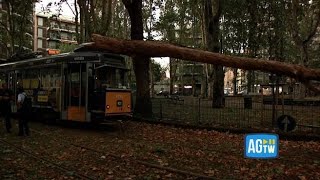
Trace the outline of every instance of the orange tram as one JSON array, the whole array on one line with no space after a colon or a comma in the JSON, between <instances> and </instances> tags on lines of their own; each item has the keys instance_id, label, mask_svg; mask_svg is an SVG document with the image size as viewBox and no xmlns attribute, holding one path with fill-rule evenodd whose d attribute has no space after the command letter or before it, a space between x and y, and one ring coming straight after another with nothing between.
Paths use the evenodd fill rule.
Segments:
<instances>
[{"instance_id":1,"label":"orange tram","mask_svg":"<svg viewBox=\"0 0 320 180\"><path fill-rule=\"evenodd\" d=\"M16 94L18 87L23 87L28 96L32 98L32 119L37 119L42 121L55 120L62 120L84 122L93 122L98 123L114 119L132 117L132 94L128 82L127 76L128 68L126 68L126 57L121 55L95 51L89 51L82 48L78 48L73 52L51 56L14 61L8 61L0 64L0 83L7 82L10 89ZM12 103L12 109L16 113L16 103Z\"/></svg>"}]
</instances>

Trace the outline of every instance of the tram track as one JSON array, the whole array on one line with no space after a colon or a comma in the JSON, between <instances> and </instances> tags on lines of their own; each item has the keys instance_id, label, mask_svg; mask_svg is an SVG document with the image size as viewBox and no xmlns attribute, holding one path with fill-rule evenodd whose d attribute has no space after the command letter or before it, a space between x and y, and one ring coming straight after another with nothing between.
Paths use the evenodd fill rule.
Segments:
<instances>
[{"instance_id":1,"label":"tram track","mask_svg":"<svg viewBox=\"0 0 320 180\"><path fill-rule=\"evenodd\" d=\"M61 144L67 145L75 147L96 153L100 155L107 156L126 162L131 162L135 163L152 168L163 170L173 173L179 174L185 176L191 176L197 179L214 179L214 178L209 176L197 173L192 172L188 170L184 170L165 166L160 165L152 163L142 160L135 159L134 157L124 156L123 156L108 152L108 153L95 149L81 145L68 141L60 139L56 139L51 136L41 132L33 128L30 130L34 133L38 133L40 135L48 137L52 140L57 142Z\"/></svg>"},{"instance_id":2,"label":"tram track","mask_svg":"<svg viewBox=\"0 0 320 180\"><path fill-rule=\"evenodd\" d=\"M129 139L134 141L134 143L129 141L128 140L127 143L131 143L138 146L140 145L144 145L145 146L149 144L152 144L159 147L166 147L170 149L168 150L174 150L173 146L174 147L181 149L185 149L189 151L191 151L198 152L199 150L206 153L217 154L215 153L221 154L225 154L224 157L229 157L232 159L239 157L234 154L231 153L229 149L224 148L223 146L219 148L219 151L213 150L217 148L217 144L208 144L200 149L199 148L200 144L196 141L180 141L177 143L169 142L165 142L165 140L161 139L156 139L160 142L154 142L154 139L145 139L142 135L141 137L137 136L126 136L124 137L126 140ZM278 157L283 161L284 161L296 164L303 164L307 162L305 161L300 161L296 159L294 160L293 161L291 157L280 156L282 157ZM307 159L313 159L315 155L309 155L311 156ZM108 134L108 136L113 136L118 138L118 136ZM230 147L230 144L225 145ZM80 146L81 147L80 145L75 144L76 146ZM191 147L190 144L194 144ZM145 141L146 142L141 142L141 141ZM231 151L235 151L234 149ZM237 150L240 151L242 150Z\"/></svg>"},{"instance_id":3,"label":"tram track","mask_svg":"<svg viewBox=\"0 0 320 180\"><path fill-rule=\"evenodd\" d=\"M60 165L52 161L42 157L40 157L37 155L31 152L17 146L3 139L0 139L0 143L1 143L10 147L16 150L16 151L28 156L38 161L38 162L45 163L49 164L57 169L65 172L70 174L71 171L73 176L80 179L89 180L93 180L97 179L94 177L90 177L86 175L80 174L82 173L77 173L76 171L66 167Z\"/></svg>"}]
</instances>

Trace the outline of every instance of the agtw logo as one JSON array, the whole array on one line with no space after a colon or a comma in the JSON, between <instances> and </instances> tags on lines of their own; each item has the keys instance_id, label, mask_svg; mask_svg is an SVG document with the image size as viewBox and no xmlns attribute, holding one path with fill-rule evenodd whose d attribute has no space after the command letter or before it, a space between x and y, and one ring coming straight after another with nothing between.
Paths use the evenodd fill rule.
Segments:
<instances>
[{"instance_id":1,"label":"agtw logo","mask_svg":"<svg viewBox=\"0 0 320 180\"><path fill-rule=\"evenodd\" d=\"M245 136L245 157L248 158L258 158L256 159L265 158L276 158L278 157L279 147L279 138L277 134L249 134Z\"/></svg>"}]
</instances>

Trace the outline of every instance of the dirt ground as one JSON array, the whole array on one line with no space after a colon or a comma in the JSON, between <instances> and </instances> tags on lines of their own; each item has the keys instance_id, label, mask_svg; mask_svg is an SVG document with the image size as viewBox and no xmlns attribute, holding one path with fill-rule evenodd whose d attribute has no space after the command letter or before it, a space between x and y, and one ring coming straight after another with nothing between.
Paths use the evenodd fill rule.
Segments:
<instances>
[{"instance_id":1,"label":"dirt ground","mask_svg":"<svg viewBox=\"0 0 320 180\"><path fill-rule=\"evenodd\" d=\"M73 124L47 125L31 122L31 137L18 137L16 124L11 134L5 133L4 123L0 123L0 140L5 140L44 160L38 160L31 156L20 152L11 146L0 141L0 179L82 179L76 176L81 173L91 179L201 179L205 178L220 179L316 179L320 177L320 142L286 141L280 139L279 158L270 160L244 159L244 134L232 134L213 131L181 129L172 127L135 122L124 122L121 131L118 125L106 125L99 127L86 127Z\"/></svg>"}]
</instances>

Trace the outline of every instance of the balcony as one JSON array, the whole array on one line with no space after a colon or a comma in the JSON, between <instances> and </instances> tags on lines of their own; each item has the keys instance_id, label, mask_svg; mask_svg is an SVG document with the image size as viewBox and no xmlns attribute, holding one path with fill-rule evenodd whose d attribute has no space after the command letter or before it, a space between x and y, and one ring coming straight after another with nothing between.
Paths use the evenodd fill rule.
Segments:
<instances>
[{"instance_id":1,"label":"balcony","mask_svg":"<svg viewBox=\"0 0 320 180\"><path fill-rule=\"evenodd\" d=\"M50 25L50 30L60 31L60 29L58 25L56 24L54 25Z\"/></svg>"},{"instance_id":2,"label":"balcony","mask_svg":"<svg viewBox=\"0 0 320 180\"><path fill-rule=\"evenodd\" d=\"M61 39L61 37L59 36L48 36L50 37L46 39L49 40L60 41Z\"/></svg>"},{"instance_id":3,"label":"balcony","mask_svg":"<svg viewBox=\"0 0 320 180\"><path fill-rule=\"evenodd\" d=\"M69 33L75 33L75 31L76 33L75 28L63 25L62 24L59 28L59 25L55 24L56 25L52 25L51 24L50 29L56 31L61 31Z\"/></svg>"},{"instance_id":4,"label":"balcony","mask_svg":"<svg viewBox=\"0 0 320 180\"><path fill-rule=\"evenodd\" d=\"M65 39L67 40L61 40L61 43L68 43L77 44L79 43L75 40L71 40Z\"/></svg>"},{"instance_id":5,"label":"balcony","mask_svg":"<svg viewBox=\"0 0 320 180\"><path fill-rule=\"evenodd\" d=\"M60 30L66 32L71 33L75 33L76 31L74 30L76 29L68 26L62 26Z\"/></svg>"}]
</instances>

